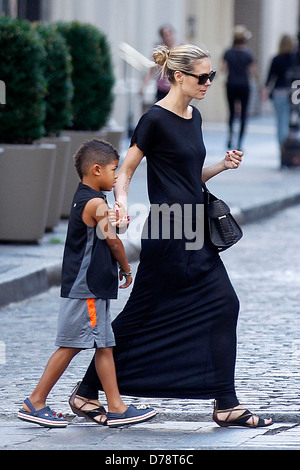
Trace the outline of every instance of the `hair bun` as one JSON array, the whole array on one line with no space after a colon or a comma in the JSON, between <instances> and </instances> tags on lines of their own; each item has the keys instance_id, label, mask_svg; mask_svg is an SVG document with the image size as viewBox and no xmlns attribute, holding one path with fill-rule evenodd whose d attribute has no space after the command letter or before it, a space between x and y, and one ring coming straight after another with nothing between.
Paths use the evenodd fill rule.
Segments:
<instances>
[{"instance_id":1,"label":"hair bun","mask_svg":"<svg viewBox=\"0 0 300 470\"><path fill-rule=\"evenodd\" d=\"M153 54L154 61L157 65L164 66L168 58L170 52L168 48L166 46L162 45L163 46L157 46L154 51Z\"/></svg>"}]
</instances>

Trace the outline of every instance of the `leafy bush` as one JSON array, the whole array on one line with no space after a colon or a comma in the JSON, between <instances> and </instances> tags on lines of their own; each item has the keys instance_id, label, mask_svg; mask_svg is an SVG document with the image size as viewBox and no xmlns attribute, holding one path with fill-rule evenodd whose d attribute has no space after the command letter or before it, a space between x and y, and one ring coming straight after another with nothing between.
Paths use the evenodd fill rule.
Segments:
<instances>
[{"instance_id":1,"label":"leafy bush","mask_svg":"<svg viewBox=\"0 0 300 470\"><path fill-rule=\"evenodd\" d=\"M114 82L109 45L104 34L92 25L74 21L69 23L63 22L57 23L58 30L65 38L70 49L73 67L72 80L74 88L74 94L72 103L73 109L73 122L72 129L77 130L98 130L105 125L110 114L113 101L113 97L112 90Z\"/></svg>"},{"instance_id":2,"label":"leafy bush","mask_svg":"<svg viewBox=\"0 0 300 470\"><path fill-rule=\"evenodd\" d=\"M46 103L46 113L44 126L46 130L46 135L59 135L62 129L71 125L72 119L72 105L71 103L73 95L72 72L72 59L68 47L64 38L58 31L55 25L39 23L33 26L41 37L43 41L46 54L44 65L44 73L47 83L47 91L45 99Z\"/></svg>"},{"instance_id":3,"label":"leafy bush","mask_svg":"<svg viewBox=\"0 0 300 470\"><path fill-rule=\"evenodd\" d=\"M46 87L46 81L43 72L43 61L45 57L45 50L40 40L40 36L32 30L30 23L26 20L2 16L0 20L0 79L6 84L6 104L0 105L0 142L7 143L30 144L44 135L45 131L44 124L46 109L45 101Z\"/></svg>"}]
</instances>

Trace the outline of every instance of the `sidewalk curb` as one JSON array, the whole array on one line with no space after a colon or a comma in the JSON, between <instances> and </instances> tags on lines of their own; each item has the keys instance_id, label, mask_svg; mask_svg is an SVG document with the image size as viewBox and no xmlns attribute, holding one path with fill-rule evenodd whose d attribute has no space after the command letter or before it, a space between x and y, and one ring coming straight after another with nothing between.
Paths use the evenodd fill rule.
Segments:
<instances>
[{"instance_id":1,"label":"sidewalk curb","mask_svg":"<svg viewBox=\"0 0 300 470\"><path fill-rule=\"evenodd\" d=\"M44 268L2 283L0 286L0 308L10 303L20 301L45 291L48 290L51 285L49 281L48 271L57 273L61 270L61 265L56 265L49 268Z\"/></svg>"},{"instance_id":2,"label":"sidewalk curb","mask_svg":"<svg viewBox=\"0 0 300 470\"><path fill-rule=\"evenodd\" d=\"M178 412L164 411L156 407L157 414L154 420L158 422L164 421L187 422L213 422L212 413L213 415L213 408L209 411L192 412L188 412L180 410ZM268 410L256 412L255 407L248 406L251 411L253 407L253 412L257 416L264 418L272 418L274 423L292 423L296 425L300 425L300 415L296 412L268 412ZM15 413L11 412L6 414L0 413L0 423L6 422L17 421L17 409ZM72 422L74 418L78 418L75 414L71 413L68 416L68 421Z\"/></svg>"},{"instance_id":3,"label":"sidewalk curb","mask_svg":"<svg viewBox=\"0 0 300 470\"><path fill-rule=\"evenodd\" d=\"M194 422L192 421L212 422L213 409L207 412L203 411L198 413L192 412L181 411L175 412L161 411L157 410L158 412L158 418L163 419L169 421L178 421L182 422L189 421ZM249 405L249 409L257 416L264 418L272 418L274 423L291 423L300 424L300 415L296 412L282 412L280 411L276 412L268 411L268 408L264 411L256 411L254 406Z\"/></svg>"},{"instance_id":4,"label":"sidewalk curb","mask_svg":"<svg viewBox=\"0 0 300 470\"><path fill-rule=\"evenodd\" d=\"M51 287L60 285L61 275L61 262L52 265L32 272L6 282L0 283L0 308L10 303L23 300L46 291ZM244 225L258 221L269 217L286 208L291 207L300 203L300 193L267 203L251 207L245 209L233 208L232 213L239 224ZM140 250L140 242L126 239L124 242L129 262L133 262L138 261Z\"/></svg>"},{"instance_id":5,"label":"sidewalk curb","mask_svg":"<svg viewBox=\"0 0 300 470\"><path fill-rule=\"evenodd\" d=\"M243 225L261 220L274 215L281 210L291 207L295 205L300 204L300 193L290 196L267 203L262 204L244 209L235 208L232 210L232 214L236 219L239 224Z\"/></svg>"}]
</instances>

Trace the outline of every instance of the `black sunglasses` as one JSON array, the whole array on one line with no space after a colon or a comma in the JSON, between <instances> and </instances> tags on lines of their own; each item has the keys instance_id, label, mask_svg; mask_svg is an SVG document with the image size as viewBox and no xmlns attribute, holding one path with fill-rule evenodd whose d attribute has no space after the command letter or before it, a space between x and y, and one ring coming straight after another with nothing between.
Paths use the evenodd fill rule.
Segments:
<instances>
[{"instance_id":1,"label":"black sunglasses","mask_svg":"<svg viewBox=\"0 0 300 470\"><path fill-rule=\"evenodd\" d=\"M181 73L192 76L198 79L198 84L200 85L204 85L209 79L211 83L214 79L217 71L213 70L208 74L195 75L195 74L182 71L181 72Z\"/></svg>"}]
</instances>

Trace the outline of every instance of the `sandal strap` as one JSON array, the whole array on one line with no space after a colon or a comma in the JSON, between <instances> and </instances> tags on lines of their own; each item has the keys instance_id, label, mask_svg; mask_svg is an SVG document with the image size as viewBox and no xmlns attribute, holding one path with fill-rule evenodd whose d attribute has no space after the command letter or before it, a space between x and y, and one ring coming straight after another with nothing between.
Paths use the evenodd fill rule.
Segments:
<instances>
[{"instance_id":1,"label":"sandal strap","mask_svg":"<svg viewBox=\"0 0 300 470\"><path fill-rule=\"evenodd\" d=\"M92 410L86 411L83 412L88 416L93 419L98 416L107 416L104 408L103 407L99 407L97 408Z\"/></svg>"},{"instance_id":2,"label":"sandal strap","mask_svg":"<svg viewBox=\"0 0 300 470\"><path fill-rule=\"evenodd\" d=\"M233 420L231 420L229 419L232 413L238 410L231 409L231 411L229 411L229 413L226 419L225 418L225 422L235 422L233 423L242 425L244 424L252 417L253 420L254 415L247 409L237 418ZM219 412L222 411L222 412L225 410L219 410Z\"/></svg>"},{"instance_id":3,"label":"sandal strap","mask_svg":"<svg viewBox=\"0 0 300 470\"><path fill-rule=\"evenodd\" d=\"M95 412L98 411L97 415L101 414L105 414L106 416L106 411L104 407L102 406L95 408L91 410L86 411L81 409L88 404L98 406L89 399L87 399L78 395L78 399L79 398L85 402L79 407L78 408L77 406L78 410L83 411L87 414L91 412Z\"/></svg>"},{"instance_id":4,"label":"sandal strap","mask_svg":"<svg viewBox=\"0 0 300 470\"><path fill-rule=\"evenodd\" d=\"M26 404L30 410L30 414L32 414L32 416L40 417L44 418L45 417L49 418L50 415L52 419L56 419L58 420L62 418L66 419L66 416L64 416L60 413L57 413L50 408L49 406L45 406L44 408L37 410L35 408L28 397L24 400L24 404Z\"/></svg>"},{"instance_id":5,"label":"sandal strap","mask_svg":"<svg viewBox=\"0 0 300 470\"><path fill-rule=\"evenodd\" d=\"M30 410L32 412L30 413L35 413L37 411L33 405L32 404L29 398L27 398L24 400L24 404L26 404Z\"/></svg>"},{"instance_id":6,"label":"sandal strap","mask_svg":"<svg viewBox=\"0 0 300 470\"><path fill-rule=\"evenodd\" d=\"M230 422L237 424L235 425L245 425L248 427L252 427L256 428L257 427L261 427L265 426L265 420L261 418L250 412L249 410L245 409L244 413L234 420ZM257 417L258 421L255 425L254 418ZM251 418L251 422L247 423L248 419ZM229 415L225 421L229 422L228 419Z\"/></svg>"},{"instance_id":7,"label":"sandal strap","mask_svg":"<svg viewBox=\"0 0 300 470\"><path fill-rule=\"evenodd\" d=\"M30 410L31 414L35 416L38 415L46 415L50 414L54 415L54 413L52 409L48 406L45 406L45 407L38 410L36 410L29 399L30 398L26 398L24 401L24 404L26 404Z\"/></svg>"},{"instance_id":8,"label":"sandal strap","mask_svg":"<svg viewBox=\"0 0 300 470\"><path fill-rule=\"evenodd\" d=\"M216 414L219 413L228 413L228 415L224 421L224 423L239 425L243 426L244 425L248 427L261 427L265 426L265 420L257 416L258 420L257 424L254 424L254 418L256 415L250 412L247 408L242 408L238 409L243 412L238 418L230 420L231 415L236 411L239 411L235 408L232 408L219 410L217 405L217 401L215 401L215 404L214 409ZM248 418L252 418L252 422L250 424L246 422L250 419Z\"/></svg>"},{"instance_id":9,"label":"sandal strap","mask_svg":"<svg viewBox=\"0 0 300 470\"><path fill-rule=\"evenodd\" d=\"M218 400L215 400L214 405L213 420L220 426L241 426L255 428L260 427L264 427L272 424L272 419L270 423L266 423L265 420L252 413L246 408L235 408L224 409L218 410ZM235 419L230 420L232 413L238 410L242 412L239 416ZM228 413L225 420L219 420L217 414L220 413ZM255 424L255 419L256 417L258 420ZM249 424L246 422L250 420Z\"/></svg>"},{"instance_id":10,"label":"sandal strap","mask_svg":"<svg viewBox=\"0 0 300 470\"><path fill-rule=\"evenodd\" d=\"M243 425L249 418L255 416L249 410L245 408L241 408L238 410L235 407L231 408L218 410L218 402L216 399L214 405L214 410L215 414L220 413L229 413L224 421L226 423L230 423L230 422ZM230 421L231 414L237 411L244 411L243 412L238 418L231 420Z\"/></svg>"}]
</instances>

